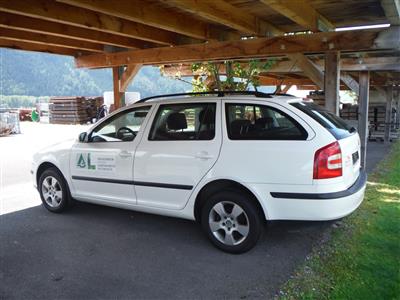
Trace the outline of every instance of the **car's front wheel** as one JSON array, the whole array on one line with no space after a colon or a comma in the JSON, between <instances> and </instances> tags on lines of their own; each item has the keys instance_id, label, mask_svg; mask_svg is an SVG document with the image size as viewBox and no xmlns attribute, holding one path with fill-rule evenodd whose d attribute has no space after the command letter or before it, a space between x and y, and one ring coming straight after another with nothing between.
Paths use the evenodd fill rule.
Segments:
<instances>
[{"instance_id":1,"label":"car's front wheel","mask_svg":"<svg viewBox=\"0 0 400 300\"><path fill-rule=\"evenodd\" d=\"M68 187L63 177L57 169L53 168L49 168L44 171L40 176L38 184L38 188L41 198L43 204L49 211L58 213L63 211L67 208L70 201L71 201L69 193Z\"/></svg>"},{"instance_id":2,"label":"car's front wheel","mask_svg":"<svg viewBox=\"0 0 400 300\"><path fill-rule=\"evenodd\" d=\"M254 247L258 240L263 228L263 221L259 209L247 195L240 192L232 191L225 191L212 195L202 209L201 221L203 229L212 243L220 249L227 252L234 253L242 253L247 251Z\"/></svg>"}]
</instances>

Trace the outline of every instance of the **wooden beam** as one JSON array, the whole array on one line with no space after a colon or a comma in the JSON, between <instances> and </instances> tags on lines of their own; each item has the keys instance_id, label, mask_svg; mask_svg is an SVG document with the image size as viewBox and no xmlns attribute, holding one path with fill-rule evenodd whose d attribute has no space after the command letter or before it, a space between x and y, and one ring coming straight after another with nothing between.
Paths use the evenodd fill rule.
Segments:
<instances>
[{"instance_id":1,"label":"wooden beam","mask_svg":"<svg viewBox=\"0 0 400 300\"><path fill-rule=\"evenodd\" d=\"M381 5L385 13L385 15L389 21L392 26L395 25L400 25L400 1L398 0L381 0Z\"/></svg>"},{"instance_id":2,"label":"wooden beam","mask_svg":"<svg viewBox=\"0 0 400 300\"><path fill-rule=\"evenodd\" d=\"M0 38L17 41L29 42L46 45L56 46L60 46L66 48L82 50L93 52L103 52L104 50L102 45L89 42L82 41L61 37L48 36L48 35L29 32L22 31L18 30L4 28L0 28Z\"/></svg>"},{"instance_id":3,"label":"wooden beam","mask_svg":"<svg viewBox=\"0 0 400 300\"><path fill-rule=\"evenodd\" d=\"M360 91L358 105L359 103L358 110L358 132L360 137L361 147L361 165L365 170L366 165L366 161L368 134L368 118L369 96L369 80L370 76L369 71L362 71L359 75L359 81Z\"/></svg>"},{"instance_id":4,"label":"wooden beam","mask_svg":"<svg viewBox=\"0 0 400 300\"><path fill-rule=\"evenodd\" d=\"M301 68L305 75L311 79L320 89L324 89L324 73L310 60L303 54L301 53L293 53L295 54L291 54L287 55L293 64L297 65Z\"/></svg>"},{"instance_id":5,"label":"wooden beam","mask_svg":"<svg viewBox=\"0 0 400 300\"><path fill-rule=\"evenodd\" d=\"M366 57L362 59L354 58L341 58L341 71L363 71L367 70L371 71L384 70L391 70L400 72L400 56L396 57ZM277 60L274 64L268 71L268 73L280 74L285 73L299 73L303 71L300 67L289 60ZM180 64L178 65L164 65L164 73L169 76L175 76L178 72L181 77L188 76L193 76L194 72L191 70L191 66L188 64ZM319 59L311 61L323 71L324 69L324 59ZM224 66L222 63L220 69L221 74L225 74ZM242 66L246 68L247 63L243 61Z\"/></svg>"},{"instance_id":6,"label":"wooden beam","mask_svg":"<svg viewBox=\"0 0 400 300\"><path fill-rule=\"evenodd\" d=\"M57 2L50 0L34 0L16 1L0 0L0 11L33 17L38 19L56 22L80 27L95 30L101 31L152 42L165 45L173 45L179 43L180 35L172 32L159 29L142 24L102 14Z\"/></svg>"},{"instance_id":7,"label":"wooden beam","mask_svg":"<svg viewBox=\"0 0 400 300\"><path fill-rule=\"evenodd\" d=\"M145 46L154 46L154 44L145 42L135 39L92 30L53 22L44 20L41 20L29 17L18 15L2 12L0 12L0 27L27 31L32 32L47 34L55 36L63 37L108 45L125 48L135 49L136 48L141 48Z\"/></svg>"},{"instance_id":8,"label":"wooden beam","mask_svg":"<svg viewBox=\"0 0 400 300\"><path fill-rule=\"evenodd\" d=\"M223 39L226 35L226 31L214 28L207 23L199 20L193 21L193 18L187 15L154 5L149 8L149 5L140 0L119 1L117 6L115 2L107 0L57 0L57 1L101 13L151 26L185 35L193 38L202 39ZM241 38L238 34L237 39Z\"/></svg>"},{"instance_id":9,"label":"wooden beam","mask_svg":"<svg viewBox=\"0 0 400 300\"><path fill-rule=\"evenodd\" d=\"M287 85L282 89L281 90L282 93L287 93L290 89L292 86L293 85Z\"/></svg>"},{"instance_id":10,"label":"wooden beam","mask_svg":"<svg viewBox=\"0 0 400 300\"><path fill-rule=\"evenodd\" d=\"M114 67L112 68L113 80L113 85L114 105L114 110L118 109L118 108L122 107L122 94L120 90L120 68L122 67Z\"/></svg>"},{"instance_id":11,"label":"wooden beam","mask_svg":"<svg viewBox=\"0 0 400 300\"><path fill-rule=\"evenodd\" d=\"M329 32L268 38L262 38L228 42L212 42L205 44L189 45L126 51L117 53L99 54L78 58L76 61L76 67L85 67L89 68L100 67L108 67L132 64L142 64L147 65L192 62L197 61L214 61L232 59L236 60L253 58L264 58L270 56L276 56L293 53L318 53L337 50L346 51L360 51L384 49L396 49L400 48L400 42L398 38L400 31L399 27L389 27L391 28L353 31Z\"/></svg>"},{"instance_id":12,"label":"wooden beam","mask_svg":"<svg viewBox=\"0 0 400 300\"><path fill-rule=\"evenodd\" d=\"M40 52L45 52L53 54L65 55L69 56L73 56L77 57L77 56L85 54L89 54L91 52L84 51L63 47L41 44L29 42L26 42L11 40L0 38L0 47L20 50Z\"/></svg>"},{"instance_id":13,"label":"wooden beam","mask_svg":"<svg viewBox=\"0 0 400 300\"><path fill-rule=\"evenodd\" d=\"M128 65L122 74L122 75L120 79L120 91L125 92L132 81L133 79L140 70L142 66L143 65Z\"/></svg>"},{"instance_id":14,"label":"wooden beam","mask_svg":"<svg viewBox=\"0 0 400 300\"><path fill-rule=\"evenodd\" d=\"M325 56L325 85L324 89L325 97L325 108L339 116L339 104L340 104L339 100L340 80L340 65L339 61L340 57L340 53L337 51L328 51Z\"/></svg>"},{"instance_id":15,"label":"wooden beam","mask_svg":"<svg viewBox=\"0 0 400 300\"><path fill-rule=\"evenodd\" d=\"M300 25L305 29L310 30L315 32L320 31L330 31L334 30L334 25L324 17L315 10L310 4L308 0L259 0L263 3L274 9L274 10L295 22Z\"/></svg>"},{"instance_id":16,"label":"wooden beam","mask_svg":"<svg viewBox=\"0 0 400 300\"><path fill-rule=\"evenodd\" d=\"M303 85L314 85L314 84L310 79L306 78L297 79L289 78L276 78L268 76L259 76L259 79L260 85L265 86L282 86Z\"/></svg>"},{"instance_id":17,"label":"wooden beam","mask_svg":"<svg viewBox=\"0 0 400 300\"><path fill-rule=\"evenodd\" d=\"M393 88L390 84L385 90L386 92L386 102L385 121L385 126L384 139L384 143L390 143L391 126L392 116L392 112L393 92Z\"/></svg>"},{"instance_id":18,"label":"wooden beam","mask_svg":"<svg viewBox=\"0 0 400 300\"><path fill-rule=\"evenodd\" d=\"M346 86L358 96L359 94L359 85L357 81L349 74L345 72L342 72L340 75L340 79Z\"/></svg>"},{"instance_id":19,"label":"wooden beam","mask_svg":"<svg viewBox=\"0 0 400 300\"><path fill-rule=\"evenodd\" d=\"M270 23L259 19L253 15L247 13L223 0L214 1L216 0L163 0L168 3L183 9L193 14L198 15L204 18L248 34L262 36L269 36L282 34L283 32L275 26Z\"/></svg>"}]
</instances>

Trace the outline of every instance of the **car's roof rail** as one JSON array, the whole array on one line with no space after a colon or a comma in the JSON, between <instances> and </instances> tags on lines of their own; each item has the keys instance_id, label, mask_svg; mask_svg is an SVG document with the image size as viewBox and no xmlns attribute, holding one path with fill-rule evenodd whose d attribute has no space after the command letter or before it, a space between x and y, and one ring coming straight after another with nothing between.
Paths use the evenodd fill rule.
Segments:
<instances>
[{"instance_id":1,"label":"car's roof rail","mask_svg":"<svg viewBox=\"0 0 400 300\"><path fill-rule=\"evenodd\" d=\"M252 95L256 97L271 98L274 94L269 93L265 93L257 91L213 91L209 92L197 92L181 93L167 94L148 97L142 99L136 102L137 103L142 103L151 100L161 98L166 98L180 96L189 96L210 95L216 95L219 97L223 97L226 95ZM277 94L280 95L282 94Z\"/></svg>"}]
</instances>

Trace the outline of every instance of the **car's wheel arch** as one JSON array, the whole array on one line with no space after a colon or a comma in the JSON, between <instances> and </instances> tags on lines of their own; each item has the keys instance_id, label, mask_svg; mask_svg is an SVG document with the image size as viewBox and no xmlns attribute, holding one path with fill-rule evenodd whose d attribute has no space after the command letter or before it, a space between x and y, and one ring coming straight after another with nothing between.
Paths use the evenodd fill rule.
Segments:
<instances>
[{"instance_id":1,"label":"car's wheel arch","mask_svg":"<svg viewBox=\"0 0 400 300\"><path fill-rule=\"evenodd\" d=\"M47 161L43 161L38 167L36 173L36 182L38 187L40 178L44 171L50 168L53 168L57 170L60 175L61 175L68 187L68 183L66 179L60 169L54 163Z\"/></svg>"},{"instance_id":2,"label":"car's wheel arch","mask_svg":"<svg viewBox=\"0 0 400 300\"><path fill-rule=\"evenodd\" d=\"M201 212L204 205L209 197L214 194L221 191L226 190L234 190L240 192L249 196L249 200L252 201L255 206L257 206L264 219L266 219L267 215L265 209L261 203L255 192L250 189L250 188L239 182L231 179L216 179L205 184L200 190L197 194L194 205L194 217L196 221L201 221Z\"/></svg>"}]
</instances>

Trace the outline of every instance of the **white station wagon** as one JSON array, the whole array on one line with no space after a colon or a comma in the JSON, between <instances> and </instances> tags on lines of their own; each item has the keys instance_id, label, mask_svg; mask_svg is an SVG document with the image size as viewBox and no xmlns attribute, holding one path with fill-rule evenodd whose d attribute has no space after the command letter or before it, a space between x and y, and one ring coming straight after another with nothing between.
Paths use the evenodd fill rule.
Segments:
<instances>
[{"instance_id":1,"label":"white station wagon","mask_svg":"<svg viewBox=\"0 0 400 300\"><path fill-rule=\"evenodd\" d=\"M232 93L222 93L198 96L191 94L180 94L160 96L145 99L116 111L97 123L87 132L81 133L78 140L60 143L35 154L32 169L33 177L45 207L51 212L63 212L75 200L163 215L190 219L198 221L213 244L222 250L233 253L245 252L255 245L264 227L265 220L330 220L340 218L354 211L363 200L366 183L366 174L360 166L360 139L355 129L348 126L342 119L314 104L292 96L266 94L255 92L238 94Z\"/></svg>"}]
</instances>

